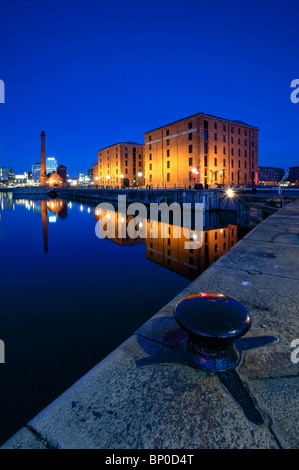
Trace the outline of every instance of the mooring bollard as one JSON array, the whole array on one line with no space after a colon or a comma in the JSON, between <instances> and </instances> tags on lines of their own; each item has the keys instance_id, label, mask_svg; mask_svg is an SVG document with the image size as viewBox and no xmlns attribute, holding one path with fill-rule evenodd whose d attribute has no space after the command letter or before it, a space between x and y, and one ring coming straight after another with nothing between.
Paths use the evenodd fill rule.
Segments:
<instances>
[{"instance_id":1,"label":"mooring bollard","mask_svg":"<svg viewBox=\"0 0 299 470\"><path fill-rule=\"evenodd\" d=\"M178 324L188 333L188 338L185 345L185 352L192 362L202 367L212 371L223 370L237 367L241 359L241 355L235 345L234 341L245 334L249 329L251 325L251 318L248 312L240 303L233 299L220 294L209 294L204 293L200 294L190 295L178 302L173 313Z\"/></svg>"},{"instance_id":2,"label":"mooring bollard","mask_svg":"<svg viewBox=\"0 0 299 470\"><path fill-rule=\"evenodd\" d=\"M242 338L249 329L252 321L250 315L243 305L231 298L221 294L207 293L199 293L186 296L177 303L174 309L174 318L181 328L182 334L178 336L178 330L174 330L172 345L157 354L136 360L136 366L140 367L152 365L183 364L199 369L215 373L226 390L234 399L248 419L253 423L259 425L264 423L263 417L257 408L247 387L236 370L245 351L266 345L279 340L274 336L266 336ZM164 317L165 321L169 320L173 317ZM171 336L171 332L167 332L168 340Z\"/></svg>"}]
</instances>

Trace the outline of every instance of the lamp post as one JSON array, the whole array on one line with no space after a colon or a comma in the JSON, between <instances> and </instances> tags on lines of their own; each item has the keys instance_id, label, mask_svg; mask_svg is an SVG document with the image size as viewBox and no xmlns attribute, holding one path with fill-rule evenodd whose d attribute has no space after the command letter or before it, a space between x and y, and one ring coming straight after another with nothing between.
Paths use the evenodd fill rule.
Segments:
<instances>
[{"instance_id":1,"label":"lamp post","mask_svg":"<svg viewBox=\"0 0 299 470\"><path fill-rule=\"evenodd\" d=\"M122 174L120 174L121 182L121 189L123 189L123 181L124 175Z\"/></svg>"},{"instance_id":2,"label":"lamp post","mask_svg":"<svg viewBox=\"0 0 299 470\"><path fill-rule=\"evenodd\" d=\"M222 175L222 181L224 187L224 170L221 170L220 173L221 177Z\"/></svg>"},{"instance_id":3,"label":"lamp post","mask_svg":"<svg viewBox=\"0 0 299 470\"><path fill-rule=\"evenodd\" d=\"M110 177L109 173L106 177L106 179L109 186L109 184Z\"/></svg>"}]
</instances>

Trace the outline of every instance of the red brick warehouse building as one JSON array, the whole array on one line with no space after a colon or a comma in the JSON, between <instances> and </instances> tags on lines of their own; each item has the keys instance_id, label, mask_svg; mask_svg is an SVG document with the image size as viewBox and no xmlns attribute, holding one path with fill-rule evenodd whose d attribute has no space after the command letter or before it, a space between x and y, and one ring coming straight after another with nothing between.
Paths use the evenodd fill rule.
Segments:
<instances>
[{"instance_id":1,"label":"red brick warehouse building","mask_svg":"<svg viewBox=\"0 0 299 470\"><path fill-rule=\"evenodd\" d=\"M234 121L207 114L201 112L149 131L145 133L144 158L145 184L149 187L193 187L197 183L211 187L222 185L246 186L257 181L258 167L258 128L247 124L241 121Z\"/></svg>"},{"instance_id":2,"label":"red brick warehouse building","mask_svg":"<svg viewBox=\"0 0 299 470\"><path fill-rule=\"evenodd\" d=\"M102 149L98 151L98 186L105 187L117 188L133 186L142 186L144 182L143 153L143 145L132 142L120 142Z\"/></svg>"}]
</instances>

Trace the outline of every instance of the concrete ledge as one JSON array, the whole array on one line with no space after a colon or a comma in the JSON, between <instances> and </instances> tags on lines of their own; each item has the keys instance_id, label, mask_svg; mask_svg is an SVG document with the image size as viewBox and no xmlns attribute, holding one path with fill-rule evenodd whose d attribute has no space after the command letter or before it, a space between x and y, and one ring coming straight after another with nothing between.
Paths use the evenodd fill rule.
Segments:
<instances>
[{"instance_id":1,"label":"concrete ledge","mask_svg":"<svg viewBox=\"0 0 299 470\"><path fill-rule=\"evenodd\" d=\"M285 207L257 227L144 325L132 336L38 415L24 428L3 445L2 449L19 448L34 448L38 444L48 448L103 449L138 449L263 448L299 448L297 428L299 417L298 397L299 385L299 364L293 364L290 359L292 349L289 343L298 336L299 272L298 242L299 234L299 201ZM188 294L204 291L220 293L231 296L243 304L252 315L253 325L247 336L277 335L279 342L260 349L247 352L239 368L239 374L251 392L266 423L258 427L250 423L234 400L224 389L216 376L212 373L196 370L185 365L151 366L136 369L135 360L170 347L166 335L177 327L173 315L173 308L178 299Z\"/></svg>"},{"instance_id":2,"label":"concrete ledge","mask_svg":"<svg viewBox=\"0 0 299 470\"><path fill-rule=\"evenodd\" d=\"M38 436L37 434L28 427L24 427L19 431L10 439L6 443L2 448L5 449L47 449L48 447Z\"/></svg>"}]
</instances>

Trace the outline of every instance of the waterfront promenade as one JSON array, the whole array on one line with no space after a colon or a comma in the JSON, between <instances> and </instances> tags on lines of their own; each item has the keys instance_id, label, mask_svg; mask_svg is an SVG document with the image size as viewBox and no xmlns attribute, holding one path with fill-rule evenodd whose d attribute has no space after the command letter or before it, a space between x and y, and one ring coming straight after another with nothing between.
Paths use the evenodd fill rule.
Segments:
<instances>
[{"instance_id":1,"label":"waterfront promenade","mask_svg":"<svg viewBox=\"0 0 299 470\"><path fill-rule=\"evenodd\" d=\"M299 200L286 206L261 223L201 275L121 345L39 414L3 445L2 449L92 448L117 449L281 448L299 448L298 421L299 364L291 362L291 342L298 337L299 269ZM233 398L227 393L214 373L197 370L182 364L136 367L136 360L170 348L167 339L174 327L173 310L175 303L186 295L201 292L220 293L231 297L243 304L252 316L252 326L246 336L275 335L280 341L246 353L238 370L240 376L250 391L264 420L264 424L258 426L251 423L245 416Z\"/></svg>"}]
</instances>

